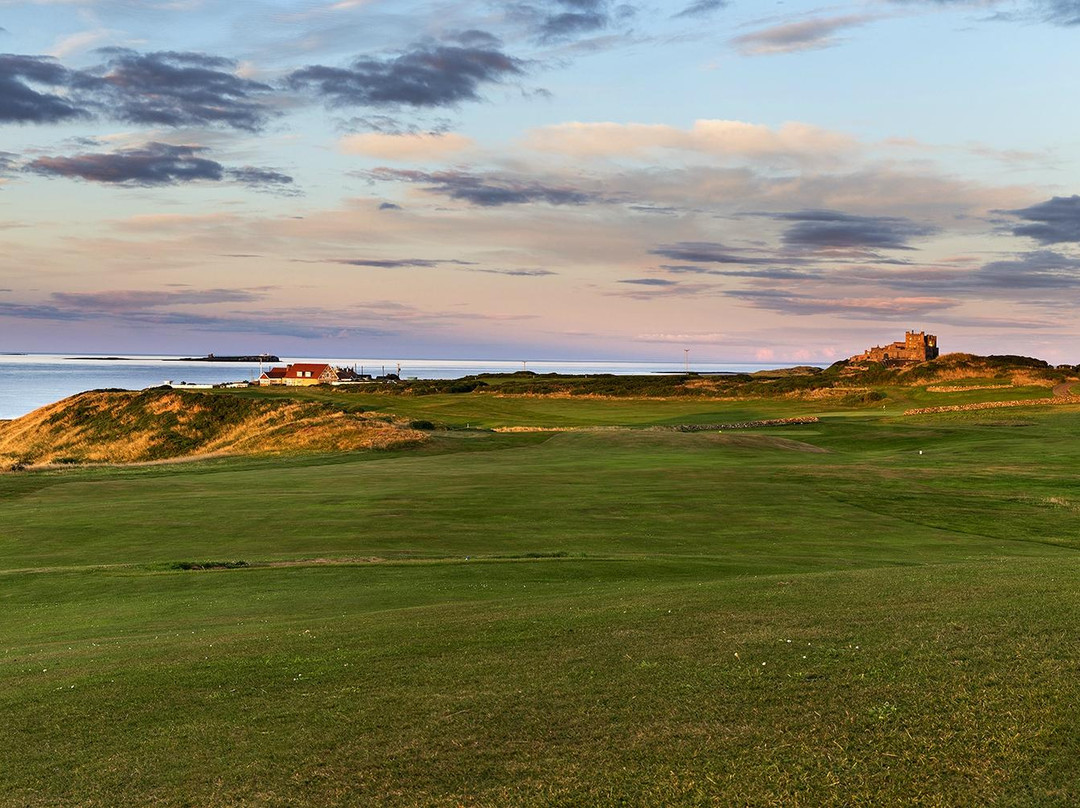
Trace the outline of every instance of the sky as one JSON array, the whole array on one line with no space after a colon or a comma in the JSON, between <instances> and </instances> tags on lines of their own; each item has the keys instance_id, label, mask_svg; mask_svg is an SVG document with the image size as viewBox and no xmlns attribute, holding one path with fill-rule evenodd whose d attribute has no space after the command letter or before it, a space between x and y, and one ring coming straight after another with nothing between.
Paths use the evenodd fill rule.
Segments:
<instances>
[{"instance_id":1,"label":"sky","mask_svg":"<svg viewBox=\"0 0 1080 808\"><path fill-rule=\"evenodd\" d=\"M1030 355L1056 363L1080 363L1080 19L1080 0L668 0L0 0L0 352L247 353L334 357L670 360L826 363L902 337L908 328L937 334L942 351Z\"/></svg>"}]
</instances>

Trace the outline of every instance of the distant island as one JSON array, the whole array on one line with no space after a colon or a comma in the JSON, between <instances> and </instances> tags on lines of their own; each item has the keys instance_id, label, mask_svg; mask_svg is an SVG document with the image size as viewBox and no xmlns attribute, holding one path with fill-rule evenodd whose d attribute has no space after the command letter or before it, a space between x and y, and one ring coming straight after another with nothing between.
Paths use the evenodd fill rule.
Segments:
<instances>
[{"instance_id":1,"label":"distant island","mask_svg":"<svg viewBox=\"0 0 1080 808\"><path fill-rule=\"evenodd\" d=\"M219 356L211 353L203 357L190 357L171 359L165 361L206 362L235 362L242 363L265 362L281 362L280 357L270 354L251 355Z\"/></svg>"}]
</instances>

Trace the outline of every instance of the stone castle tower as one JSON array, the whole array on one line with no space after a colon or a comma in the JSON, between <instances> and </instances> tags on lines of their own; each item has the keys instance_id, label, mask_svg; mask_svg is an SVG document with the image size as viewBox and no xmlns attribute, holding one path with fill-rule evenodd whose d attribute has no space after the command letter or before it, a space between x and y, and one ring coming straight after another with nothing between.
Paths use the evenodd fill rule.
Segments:
<instances>
[{"instance_id":1,"label":"stone castle tower","mask_svg":"<svg viewBox=\"0 0 1080 808\"><path fill-rule=\"evenodd\" d=\"M877 346L868 349L861 354L851 357L850 361L869 361L885 363L899 363L922 362L937 358L939 354L936 335L927 334L921 331L906 331L904 340L891 343L885 346Z\"/></svg>"}]
</instances>

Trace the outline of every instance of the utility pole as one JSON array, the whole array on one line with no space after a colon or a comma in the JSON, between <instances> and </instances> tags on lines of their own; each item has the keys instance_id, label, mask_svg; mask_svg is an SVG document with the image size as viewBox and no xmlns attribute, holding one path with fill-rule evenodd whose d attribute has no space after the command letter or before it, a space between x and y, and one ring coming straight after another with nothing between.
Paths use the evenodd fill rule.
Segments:
<instances>
[{"instance_id":1,"label":"utility pole","mask_svg":"<svg viewBox=\"0 0 1080 808\"><path fill-rule=\"evenodd\" d=\"M689 373L689 361L688 356L689 352L689 348L684 348L684 368L685 372Z\"/></svg>"}]
</instances>

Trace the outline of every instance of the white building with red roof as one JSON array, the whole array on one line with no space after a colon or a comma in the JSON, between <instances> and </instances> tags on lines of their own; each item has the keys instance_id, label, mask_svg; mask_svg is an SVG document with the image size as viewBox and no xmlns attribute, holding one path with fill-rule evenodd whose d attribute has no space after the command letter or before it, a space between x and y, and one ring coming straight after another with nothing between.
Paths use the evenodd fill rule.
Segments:
<instances>
[{"instance_id":1,"label":"white building with red roof","mask_svg":"<svg viewBox=\"0 0 1080 808\"><path fill-rule=\"evenodd\" d=\"M284 384L287 367L272 367L261 374L258 380L259 385L265 386L268 385L277 385Z\"/></svg>"},{"instance_id":2,"label":"white building with red roof","mask_svg":"<svg viewBox=\"0 0 1080 808\"><path fill-rule=\"evenodd\" d=\"M339 381L339 374L332 365L320 363L297 363L282 367L272 367L260 375L258 382L262 386L271 385L304 386L333 383Z\"/></svg>"},{"instance_id":3,"label":"white building with red roof","mask_svg":"<svg viewBox=\"0 0 1080 808\"><path fill-rule=\"evenodd\" d=\"M338 381L339 377L335 368L328 364L299 363L288 365L282 382L288 386L302 386L322 384L327 384Z\"/></svg>"}]
</instances>

